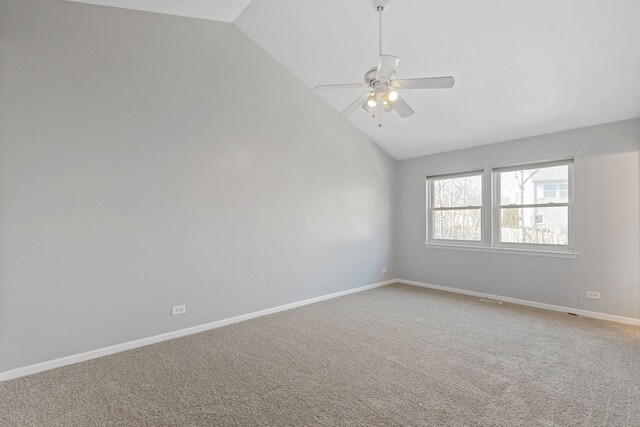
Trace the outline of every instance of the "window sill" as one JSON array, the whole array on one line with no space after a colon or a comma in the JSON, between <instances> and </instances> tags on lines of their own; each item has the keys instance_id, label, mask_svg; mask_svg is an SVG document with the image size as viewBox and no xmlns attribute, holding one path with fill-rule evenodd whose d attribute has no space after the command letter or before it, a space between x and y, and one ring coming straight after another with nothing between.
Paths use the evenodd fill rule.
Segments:
<instances>
[{"instance_id":1,"label":"window sill","mask_svg":"<svg viewBox=\"0 0 640 427\"><path fill-rule=\"evenodd\" d=\"M493 247L474 245L430 243L424 243L425 248L433 248L451 250L458 250L478 252L517 255L536 256L573 259L577 258L578 253L573 250L557 250L541 249L519 248Z\"/></svg>"}]
</instances>

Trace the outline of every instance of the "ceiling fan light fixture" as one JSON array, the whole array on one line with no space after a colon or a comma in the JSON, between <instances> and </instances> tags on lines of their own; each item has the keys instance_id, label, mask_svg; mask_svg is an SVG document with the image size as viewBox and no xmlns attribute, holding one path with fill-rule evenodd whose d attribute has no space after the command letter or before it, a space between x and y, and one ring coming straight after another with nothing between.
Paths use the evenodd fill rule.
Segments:
<instances>
[{"instance_id":1,"label":"ceiling fan light fixture","mask_svg":"<svg viewBox=\"0 0 640 427\"><path fill-rule=\"evenodd\" d=\"M387 95L389 101L394 102L398 99L398 92L395 90L391 90Z\"/></svg>"},{"instance_id":2,"label":"ceiling fan light fixture","mask_svg":"<svg viewBox=\"0 0 640 427\"><path fill-rule=\"evenodd\" d=\"M367 100L367 106L371 108L375 108L377 105L376 98L375 100L375 95L371 94L373 95Z\"/></svg>"}]
</instances>

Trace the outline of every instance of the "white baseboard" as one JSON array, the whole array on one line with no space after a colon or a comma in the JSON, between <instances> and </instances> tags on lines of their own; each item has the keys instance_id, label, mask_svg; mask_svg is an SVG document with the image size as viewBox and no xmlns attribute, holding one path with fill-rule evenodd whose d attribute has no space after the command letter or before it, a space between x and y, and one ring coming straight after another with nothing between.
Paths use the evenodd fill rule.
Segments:
<instances>
[{"instance_id":1,"label":"white baseboard","mask_svg":"<svg viewBox=\"0 0 640 427\"><path fill-rule=\"evenodd\" d=\"M631 318L584 310L525 300L431 284L401 279L394 279L339 292L308 299L229 318L141 339L52 360L17 368L0 373L0 382L9 380L89 360L120 352L145 346L217 328L250 319L354 293L360 292L394 283L399 283L489 299L565 313L573 313L581 316L633 325L640 326L640 319Z\"/></svg>"},{"instance_id":2,"label":"white baseboard","mask_svg":"<svg viewBox=\"0 0 640 427\"><path fill-rule=\"evenodd\" d=\"M596 312L580 309L549 304L532 301L513 298L473 291L443 286L408 280L399 279L395 282L415 286L422 287L473 296L481 298L485 298L532 307L567 313L573 313L581 316L627 324L631 325L640 326L640 319L626 317Z\"/></svg>"},{"instance_id":3,"label":"white baseboard","mask_svg":"<svg viewBox=\"0 0 640 427\"><path fill-rule=\"evenodd\" d=\"M81 362L128 350L137 348L197 333L266 315L283 311L326 300L383 286L397 282L397 280L388 280L382 282L308 299L258 311L187 328L137 340L115 345L39 363L17 368L0 373L0 382L9 380Z\"/></svg>"}]
</instances>

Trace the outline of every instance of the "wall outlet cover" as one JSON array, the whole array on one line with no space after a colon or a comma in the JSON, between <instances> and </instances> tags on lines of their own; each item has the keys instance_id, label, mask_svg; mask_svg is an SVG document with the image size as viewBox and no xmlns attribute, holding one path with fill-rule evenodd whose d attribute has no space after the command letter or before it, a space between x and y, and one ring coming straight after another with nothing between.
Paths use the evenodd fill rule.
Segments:
<instances>
[{"instance_id":1,"label":"wall outlet cover","mask_svg":"<svg viewBox=\"0 0 640 427\"><path fill-rule=\"evenodd\" d=\"M186 305L181 305L177 306L173 306L171 310L171 314L172 316L184 314L186 313Z\"/></svg>"},{"instance_id":2,"label":"wall outlet cover","mask_svg":"<svg viewBox=\"0 0 640 427\"><path fill-rule=\"evenodd\" d=\"M590 299L601 299L600 292L591 291L587 291L586 293L586 297Z\"/></svg>"}]
</instances>

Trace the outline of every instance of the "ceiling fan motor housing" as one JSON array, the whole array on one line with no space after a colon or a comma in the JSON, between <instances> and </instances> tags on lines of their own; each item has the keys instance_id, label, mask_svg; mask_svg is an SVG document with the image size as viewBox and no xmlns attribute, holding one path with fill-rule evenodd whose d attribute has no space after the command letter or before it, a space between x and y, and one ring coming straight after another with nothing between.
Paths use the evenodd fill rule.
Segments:
<instances>
[{"instance_id":1,"label":"ceiling fan motor housing","mask_svg":"<svg viewBox=\"0 0 640 427\"><path fill-rule=\"evenodd\" d=\"M377 67L373 67L366 72L364 78L364 82L368 84L372 84L374 83L376 79L376 75Z\"/></svg>"},{"instance_id":2,"label":"ceiling fan motor housing","mask_svg":"<svg viewBox=\"0 0 640 427\"><path fill-rule=\"evenodd\" d=\"M373 89L378 91L383 90L392 82L395 76L395 72L388 81L378 80L376 77L377 67L373 67L367 71L364 77L364 82L372 87Z\"/></svg>"}]
</instances>

